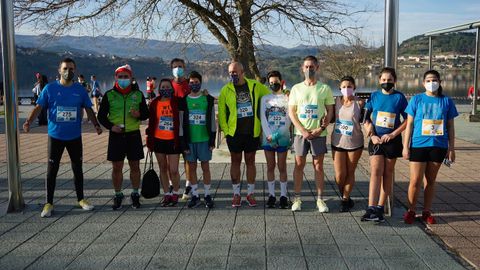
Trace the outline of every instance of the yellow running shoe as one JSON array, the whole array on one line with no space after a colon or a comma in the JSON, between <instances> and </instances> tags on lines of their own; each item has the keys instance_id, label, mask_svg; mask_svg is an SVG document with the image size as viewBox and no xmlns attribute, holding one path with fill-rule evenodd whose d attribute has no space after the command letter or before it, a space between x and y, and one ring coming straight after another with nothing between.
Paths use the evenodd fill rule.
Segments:
<instances>
[{"instance_id":1,"label":"yellow running shoe","mask_svg":"<svg viewBox=\"0 0 480 270\"><path fill-rule=\"evenodd\" d=\"M294 212L297 211L301 211L301 206L302 202L300 198L295 198L293 203L292 206L291 210Z\"/></svg>"},{"instance_id":2,"label":"yellow running shoe","mask_svg":"<svg viewBox=\"0 0 480 270\"><path fill-rule=\"evenodd\" d=\"M329 209L325 202L321 199L317 199L317 207L319 212L321 213L325 213L329 212Z\"/></svg>"},{"instance_id":3,"label":"yellow running shoe","mask_svg":"<svg viewBox=\"0 0 480 270\"><path fill-rule=\"evenodd\" d=\"M46 204L45 204L43 209L41 213L41 217L43 218L46 217L50 217L53 211L53 205L49 203L48 203Z\"/></svg>"},{"instance_id":4,"label":"yellow running shoe","mask_svg":"<svg viewBox=\"0 0 480 270\"><path fill-rule=\"evenodd\" d=\"M87 200L83 199L78 202L78 203L81 208L86 211L90 211L94 209L94 206L90 204Z\"/></svg>"}]
</instances>

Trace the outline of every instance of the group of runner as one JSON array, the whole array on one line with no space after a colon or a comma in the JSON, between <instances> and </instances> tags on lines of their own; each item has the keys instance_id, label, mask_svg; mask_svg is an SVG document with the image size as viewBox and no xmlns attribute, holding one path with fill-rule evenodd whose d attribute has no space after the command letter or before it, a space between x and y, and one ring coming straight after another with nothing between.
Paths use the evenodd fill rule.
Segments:
<instances>
[{"instance_id":1,"label":"group of runner","mask_svg":"<svg viewBox=\"0 0 480 270\"><path fill-rule=\"evenodd\" d=\"M287 192L287 178L286 159L290 146L295 154L295 165L293 173L294 187L291 211L300 211L302 207L301 190L308 153L312 155L317 195L316 205L320 213L329 212L329 207L323 198L324 176L323 162L327 149L327 126L333 122L331 139L336 181L341 198L340 211L346 212L353 208L354 202L350 196L355 183L355 171L364 146L364 130L369 139L368 148L371 170L368 205L361 221L384 222L384 205L391 191L396 159L402 156L410 161L410 184L408 194L409 209L404 216L405 223L414 222L417 198L423 178L425 191L422 218L426 223L436 223L431 211L437 173L443 161L455 162L453 119L458 115L453 101L442 93L440 74L435 70L426 71L423 82L424 92L413 97L409 104L403 94L394 88L397 78L395 70L388 67L382 69L379 75L379 90L373 92L367 102L355 96L356 85L354 78L347 76L341 78L339 86L342 96L334 98L331 88L316 78L320 67L316 56L307 56L300 67L305 79L292 87L291 91L284 91L282 75L277 71L268 72L266 85L245 77L242 64L234 61L228 65L229 82L221 89L218 99L218 126L225 136L231 158L230 172L233 192L232 207L242 206L241 187L241 162L245 160L247 189L246 202L251 208L257 205L255 197L255 155L260 146L264 150L267 163L268 207L276 207L275 180L280 182L279 208L290 208ZM158 86L158 95L150 88L149 105L136 83L132 83L133 71L129 65L121 66L115 70L115 86L104 94L98 113L98 120L109 132L107 159L112 162L112 179L115 192L112 209L120 209L124 199L122 188L124 158L128 159L133 190L130 195L133 209L140 207L140 160L144 158L140 122L149 118L146 139L148 150L154 152L160 169L160 178L163 191L162 206L174 206L181 200L188 201L188 208L201 205L197 172L197 161L201 162L205 206L212 208L214 204L210 189L211 179L209 164L215 144L217 121L215 113L215 98L202 89L202 76L194 70L186 77L184 60L176 58L170 62L173 78L160 79ZM61 61L59 68L60 80L47 85L38 100L37 105L24 124L24 130L28 132L31 122L43 107L48 109L49 159L47 173L47 201L41 214L42 218L50 216L53 209L53 194L60 159L65 147L70 155L79 205L87 211L94 207L83 198L82 148L80 111L85 108L87 115L99 135L102 131L91 108L92 104L82 86L72 80L76 68L74 60L68 58ZM185 159L186 188L180 198L179 154ZM275 168L279 169L279 178L275 177ZM405 130L405 134L403 142L400 134Z\"/></svg>"}]
</instances>

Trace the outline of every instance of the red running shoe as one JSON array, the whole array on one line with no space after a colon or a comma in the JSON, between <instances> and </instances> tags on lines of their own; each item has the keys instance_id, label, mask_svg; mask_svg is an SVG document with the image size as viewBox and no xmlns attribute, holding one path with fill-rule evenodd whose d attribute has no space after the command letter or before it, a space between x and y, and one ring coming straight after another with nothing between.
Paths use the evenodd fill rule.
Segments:
<instances>
[{"instance_id":1,"label":"red running shoe","mask_svg":"<svg viewBox=\"0 0 480 270\"><path fill-rule=\"evenodd\" d=\"M247 195L246 199L250 207L254 207L258 204L257 203L253 194L249 194L251 195Z\"/></svg>"},{"instance_id":2,"label":"red running shoe","mask_svg":"<svg viewBox=\"0 0 480 270\"><path fill-rule=\"evenodd\" d=\"M232 207L241 207L241 196L237 194L234 194L232 202Z\"/></svg>"},{"instance_id":3,"label":"red running shoe","mask_svg":"<svg viewBox=\"0 0 480 270\"><path fill-rule=\"evenodd\" d=\"M404 222L407 224L411 224L415 221L415 217L416 215L414 211L412 211L408 210L408 211L404 213L403 218Z\"/></svg>"},{"instance_id":4,"label":"red running shoe","mask_svg":"<svg viewBox=\"0 0 480 270\"><path fill-rule=\"evenodd\" d=\"M423 211L422 214L422 220L428 224L436 224L436 220L433 215L432 217L431 211Z\"/></svg>"},{"instance_id":5,"label":"red running shoe","mask_svg":"<svg viewBox=\"0 0 480 270\"><path fill-rule=\"evenodd\" d=\"M171 196L171 200L169 206L173 206L172 207L177 205L179 199L179 195L177 194L172 194Z\"/></svg>"},{"instance_id":6,"label":"red running shoe","mask_svg":"<svg viewBox=\"0 0 480 270\"><path fill-rule=\"evenodd\" d=\"M166 207L167 206L171 203L172 197L172 195L164 195L164 196L161 202L160 202L162 207Z\"/></svg>"}]
</instances>

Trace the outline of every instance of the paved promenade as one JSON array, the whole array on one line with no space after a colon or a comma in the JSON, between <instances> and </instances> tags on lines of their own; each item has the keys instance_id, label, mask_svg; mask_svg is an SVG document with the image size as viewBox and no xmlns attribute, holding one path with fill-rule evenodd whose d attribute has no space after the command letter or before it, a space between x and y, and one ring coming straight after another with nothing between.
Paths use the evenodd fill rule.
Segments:
<instances>
[{"instance_id":1,"label":"paved promenade","mask_svg":"<svg viewBox=\"0 0 480 270\"><path fill-rule=\"evenodd\" d=\"M119 211L112 211L111 165L105 161L107 134L97 136L91 127L84 125L84 167L86 196L96 207L93 212L85 212L77 207L70 166L64 162L60 168L55 196L55 215L48 219L41 219L39 215L45 198L44 181L46 166L46 127L35 127L31 134L21 134L21 164L24 194L27 207L23 213L9 214L0 213L0 269L243 269L474 269L480 266L480 187L479 178L480 167L475 165L480 157L480 145L468 142L476 140L474 134L457 136L457 162L450 168L441 168L434 208L440 224L426 228L423 224L405 225L401 218L407 185L408 163L402 160L398 162L395 189L396 207L393 217L387 217L387 223L381 224L360 222L368 197L368 154L364 152L357 175L357 183L352 195L356 205L351 213L338 213L339 201L330 154L325 158L326 186L325 195L331 213L321 214L315 210L313 172L311 166L307 166L302 193L304 200L303 211L294 213L289 210L264 208L267 199L266 170L261 151L257 155L257 207L251 209L245 204L239 209L231 209L231 190L228 160L224 149L217 150L212 168L212 188L215 193L216 208L209 210L205 208L189 209L182 203L172 208L159 207L159 198L142 201L142 208L136 210L125 207ZM8 197L5 155L0 157L0 207L4 208ZM293 187L292 178L293 164L289 163L289 190ZM0 153L5 153L5 137L0 135ZM480 130L480 125L473 124L465 130L472 132ZM125 183L126 193L130 192L128 179Z\"/></svg>"}]
</instances>

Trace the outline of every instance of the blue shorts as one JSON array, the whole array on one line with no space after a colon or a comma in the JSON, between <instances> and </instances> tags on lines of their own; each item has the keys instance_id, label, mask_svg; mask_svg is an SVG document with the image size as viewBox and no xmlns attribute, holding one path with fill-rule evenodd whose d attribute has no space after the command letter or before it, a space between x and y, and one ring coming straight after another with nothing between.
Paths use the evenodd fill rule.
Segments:
<instances>
[{"instance_id":1,"label":"blue shorts","mask_svg":"<svg viewBox=\"0 0 480 270\"><path fill-rule=\"evenodd\" d=\"M189 153L185 155L185 159L189 162L206 161L210 161L212 158L212 152L211 150L210 152L208 140L207 142L191 143L189 145L189 149L190 149Z\"/></svg>"},{"instance_id":2,"label":"blue shorts","mask_svg":"<svg viewBox=\"0 0 480 270\"><path fill-rule=\"evenodd\" d=\"M283 146L279 146L275 148L269 145L264 145L262 146L263 150L267 151L271 151L279 153L287 152L288 151L288 147Z\"/></svg>"}]
</instances>

